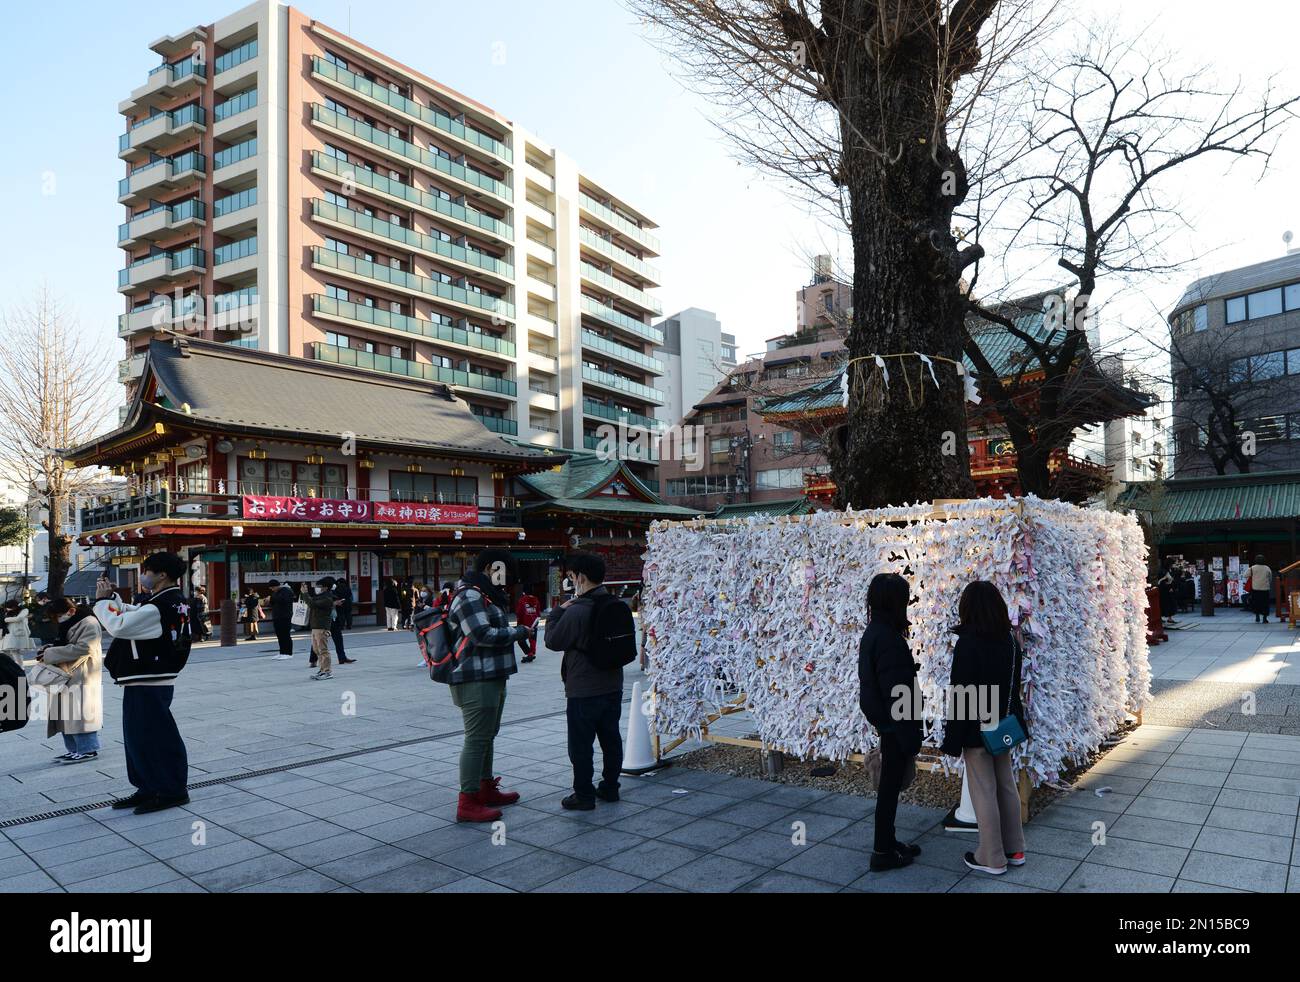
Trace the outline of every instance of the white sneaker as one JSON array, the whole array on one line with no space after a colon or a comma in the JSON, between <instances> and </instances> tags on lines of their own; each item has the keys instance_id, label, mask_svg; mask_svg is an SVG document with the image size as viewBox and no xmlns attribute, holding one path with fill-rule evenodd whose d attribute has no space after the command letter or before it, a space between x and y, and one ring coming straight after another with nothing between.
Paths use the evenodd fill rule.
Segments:
<instances>
[{"instance_id":1,"label":"white sneaker","mask_svg":"<svg viewBox=\"0 0 1300 982\"><path fill-rule=\"evenodd\" d=\"M273 656L271 660L288 660L292 658L292 655L282 654L277 654Z\"/></svg>"}]
</instances>

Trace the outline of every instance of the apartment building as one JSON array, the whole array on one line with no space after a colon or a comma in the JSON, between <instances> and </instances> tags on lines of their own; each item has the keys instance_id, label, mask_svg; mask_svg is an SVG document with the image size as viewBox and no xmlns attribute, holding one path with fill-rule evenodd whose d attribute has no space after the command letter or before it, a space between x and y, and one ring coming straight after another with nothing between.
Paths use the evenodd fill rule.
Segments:
<instances>
[{"instance_id":1,"label":"apartment building","mask_svg":"<svg viewBox=\"0 0 1300 982\"><path fill-rule=\"evenodd\" d=\"M666 367L663 387L666 401L657 414L660 420L670 426L679 424L690 410L737 366L735 336L722 331L720 322L713 312L691 307L667 317L657 325L665 334L664 344L655 351Z\"/></svg>"},{"instance_id":2,"label":"apartment building","mask_svg":"<svg viewBox=\"0 0 1300 982\"><path fill-rule=\"evenodd\" d=\"M651 425L666 396L656 384L665 367L653 351L665 338L653 320L664 312L653 292L661 277L650 261L660 250L651 219L579 168L572 159L497 112L287 5L261 0L222 19L161 38L149 46L161 61L118 108L127 121L118 151L128 170L118 188L125 215L117 240L127 256L118 283L126 305L118 326L127 348L118 374L129 390L140 377L150 337L160 328L288 356L447 383L489 429L525 443L557 448L594 448L601 423ZM639 450L631 464L647 475L651 456Z\"/></svg>"}]
</instances>

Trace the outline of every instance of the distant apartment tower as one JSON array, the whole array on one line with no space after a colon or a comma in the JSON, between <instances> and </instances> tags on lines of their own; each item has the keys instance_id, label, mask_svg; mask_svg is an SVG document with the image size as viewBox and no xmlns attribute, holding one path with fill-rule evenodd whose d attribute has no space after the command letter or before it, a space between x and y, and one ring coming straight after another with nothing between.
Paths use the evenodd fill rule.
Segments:
<instances>
[{"instance_id":1,"label":"distant apartment tower","mask_svg":"<svg viewBox=\"0 0 1300 982\"><path fill-rule=\"evenodd\" d=\"M653 293L661 274L647 261L660 251L652 220L581 171L570 158L491 109L287 6L262 0L220 20L152 43L162 62L119 108L128 121L118 149L128 168L117 198L127 211L117 239L127 256L118 283L126 305L118 327L127 348L119 376L129 386L139 378L149 337L158 325L226 343L449 384L489 429L538 445L569 448L596 446L595 427L612 420L651 421L666 399L656 384L665 367L653 353L664 333L651 323L663 310Z\"/></svg>"},{"instance_id":2,"label":"distant apartment tower","mask_svg":"<svg viewBox=\"0 0 1300 982\"><path fill-rule=\"evenodd\" d=\"M688 308L666 318L657 325L664 333L665 340L656 353L665 365L664 390L666 401L657 416L670 427L681 422L685 415L737 366L735 336L723 332L715 313L697 308Z\"/></svg>"},{"instance_id":3,"label":"distant apartment tower","mask_svg":"<svg viewBox=\"0 0 1300 982\"><path fill-rule=\"evenodd\" d=\"M839 328L842 334L846 334L852 313L852 285L835 278L833 259L828 254L814 257L812 281L798 291L796 299L796 331L801 334L830 324Z\"/></svg>"},{"instance_id":4,"label":"distant apartment tower","mask_svg":"<svg viewBox=\"0 0 1300 982\"><path fill-rule=\"evenodd\" d=\"M1250 472L1300 469L1300 250L1286 256L1198 279L1189 286L1169 315L1173 390L1171 426L1174 435L1176 477L1201 477L1216 473L1207 445L1209 427L1231 408L1238 436L1250 435L1254 452L1250 460ZM1225 407L1213 416L1210 409L1212 396ZM1227 473L1236 473L1236 464L1226 464ZM1195 379L1209 379L1209 390Z\"/></svg>"}]
</instances>

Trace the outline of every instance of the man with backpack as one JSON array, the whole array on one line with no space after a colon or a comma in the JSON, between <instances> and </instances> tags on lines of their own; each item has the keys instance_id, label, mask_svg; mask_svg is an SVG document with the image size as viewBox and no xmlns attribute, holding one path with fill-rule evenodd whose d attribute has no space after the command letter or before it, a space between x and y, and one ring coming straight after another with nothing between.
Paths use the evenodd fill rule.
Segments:
<instances>
[{"instance_id":1,"label":"man with backpack","mask_svg":"<svg viewBox=\"0 0 1300 982\"><path fill-rule=\"evenodd\" d=\"M593 810L596 797L611 803L619 800L619 777L624 756L619 726L623 685L623 666L636 659L635 626L629 606L604 589L605 563L599 556L577 552L566 559L566 575L573 580L575 596L552 611L547 620L544 638L547 649L565 652L560 669L567 699L568 750L573 770L573 794L562 800L562 807L569 810ZM593 744L598 739L603 757L602 782L594 787Z\"/></svg>"},{"instance_id":2,"label":"man with backpack","mask_svg":"<svg viewBox=\"0 0 1300 982\"><path fill-rule=\"evenodd\" d=\"M122 710L124 747L128 780L136 789L135 793L112 804L113 809L133 808L135 814L145 814L187 804L187 751L171 711L175 679L188 661L192 640L190 606L177 584L186 570L185 562L175 553L160 552L147 557L140 566L140 584L147 596L141 605L125 604L115 596L113 584L103 577L97 582L95 616L113 639L103 663L123 691Z\"/></svg>"},{"instance_id":3,"label":"man with backpack","mask_svg":"<svg viewBox=\"0 0 1300 982\"><path fill-rule=\"evenodd\" d=\"M491 822L502 818L498 806L517 803L520 794L499 790L500 777L493 776L494 743L503 715L508 677L518 672L514 651L515 643L532 635L536 629L509 625L508 589L516 570L515 558L505 549L486 549L476 557L473 572L467 572L451 599L448 620L449 633L456 655L447 665L447 677L438 679L450 685L452 702L462 711L465 733L459 764L460 789L456 821Z\"/></svg>"}]
</instances>

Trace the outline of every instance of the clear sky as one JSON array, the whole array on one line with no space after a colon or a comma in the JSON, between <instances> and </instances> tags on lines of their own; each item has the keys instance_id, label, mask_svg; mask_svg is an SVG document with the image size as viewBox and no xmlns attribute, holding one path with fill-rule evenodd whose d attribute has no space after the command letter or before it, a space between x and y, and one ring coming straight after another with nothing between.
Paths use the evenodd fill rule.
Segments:
<instances>
[{"instance_id":1,"label":"clear sky","mask_svg":"<svg viewBox=\"0 0 1300 982\"><path fill-rule=\"evenodd\" d=\"M584 170L655 218L662 228L665 312L692 305L715 311L747 352L794 324L794 291L808 279L806 255L845 247L804 206L735 160L707 120L712 108L684 90L661 55L645 41L634 18L615 0L366 0L302 0L302 10L517 120L576 159ZM7 234L0 237L0 288L5 306L27 295L44 278L70 306L84 328L116 352L115 325L123 306L114 286L124 256L114 243L123 208L116 204L116 183L125 171L115 152L124 121L115 108L157 63L148 41L198 23L209 23L243 6L238 0L103 3L46 1L7 6L0 46L0 90L9 93L8 133L0 160L0 200ZM1169 45L1193 65L1210 64L1221 78L1259 85L1268 71L1280 71L1283 85L1299 89L1300 6L1289 0L1088 0L1099 14L1119 16ZM1169 283L1150 285L1150 302L1166 310L1194 276L1279 255L1283 230L1300 227L1300 129L1285 142L1270 180L1257 188L1244 171L1226 179L1204 173L1181 189L1193 227L1178 240L1177 253L1190 264Z\"/></svg>"}]
</instances>

